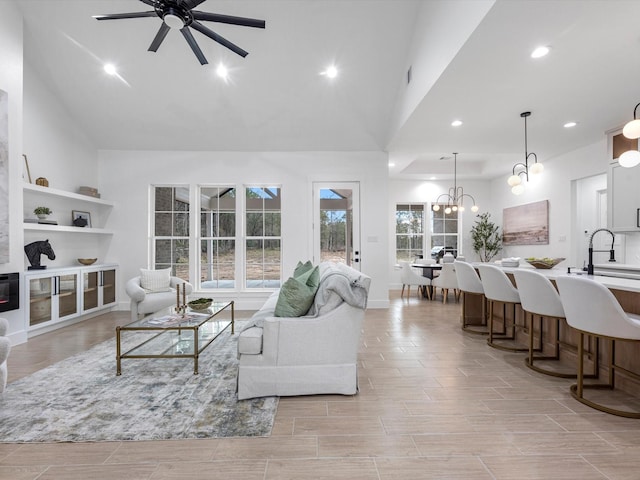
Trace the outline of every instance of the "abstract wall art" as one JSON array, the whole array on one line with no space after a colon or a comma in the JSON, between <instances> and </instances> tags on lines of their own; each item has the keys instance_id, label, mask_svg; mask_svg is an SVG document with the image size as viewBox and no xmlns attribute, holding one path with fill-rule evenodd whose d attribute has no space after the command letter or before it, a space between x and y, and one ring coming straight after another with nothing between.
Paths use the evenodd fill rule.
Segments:
<instances>
[{"instance_id":1,"label":"abstract wall art","mask_svg":"<svg viewBox=\"0 0 640 480\"><path fill-rule=\"evenodd\" d=\"M9 159L8 136L8 96L7 92L0 90L0 263L9 263L9 202Z\"/></svg>"},{"instance_id":2,"label":"abstract wall art","mask_svg":"<svg viewBox=\"0 0 640 480\"><path fill-rule=\"evenodd\" d=\"M505 208L503 211L503 245L538 245L549 244L549 200L541 201L514 207Z\"/></svg>"}]
</instances>

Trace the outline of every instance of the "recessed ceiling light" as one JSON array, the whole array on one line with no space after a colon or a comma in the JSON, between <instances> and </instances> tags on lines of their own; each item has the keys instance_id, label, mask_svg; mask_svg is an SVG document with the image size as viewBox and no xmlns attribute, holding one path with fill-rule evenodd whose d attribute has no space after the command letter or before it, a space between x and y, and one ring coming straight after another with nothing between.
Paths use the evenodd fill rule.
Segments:
<instances>
[{"instance_id":1,"label":"recessed ceiling light","mask_svg":"<svg viewBox=\"0 0 640 480\"><path fill-rule=\"evenodd\" d=\"M112 64L108 63L103 66L105 72L110 75L116 75L117 73L116 67Z\"/></svg>"},{"instance_id":2,"label":"recessed ceiling light","mask_svg":"<svg viewBox=\"0 0 640 480\"><path fill-rule=\"evenodd\" d=\"M451 126L456 127L460 126L464 123L462 121L458 120L454 120L451 124Z\"/></svg>"},{"instance_id":3,"label":"recessed ceiling light","mask_svg":"<svg viewBox=\"0 0 640 480\"><path fill-rule=\"evenodd\" d=\"M336 78L338 73L338 72L337 68L333 65L329 66L323 73L325 75L329 78Z\"/></svg>"},{"instance_id":4,"label":"recessed ceiling light","mask_svg":"<svg viewBox=\"0 0 640 480\"><path fill-rule=\"evenodd\" d=\"M531 58L540 58L546 56L549 52L550 51L549 47L545 46L538 46L531 54Z\"/></svg>"},{"instance_id":5,"label":"recessed ceiling light","mask_svg":"<svg viewBox=\"0 0 640 480\"><path fill-rule=\"evenodd\" d=\"M563 125L565 129L566 128L571 128L576 126L578 124L575 122L568 122Z\"/></svg>"},{"instance_id":6,"label":"recessed ceiling light","mask_svg":"<svg viewBox=\"0 0 640 480\"><path fill-rule=\"evenodd\" d=\"M438 179L434 176L430 177L430 180L434 180Z\"/></svg>"},{"instance_id":7,"label":"recessed ceiling light","mask_svg":"<svg viewBox=\"0 0 640 480\"><path fill-rule=\"evenodd\" d=\"M228 70L225 65L221 64L219 64L216 70L216 74L220 77L224 79L226 79L228 75Z\"/></svg>"},{"instance_id":8,"label":"recessed ceiling light","mask_svg":"<svg viewBox=\"0 0 640 480\"><path fill-rule=\"evenodd\" d=\"M388 165L390 167L394 167L395 165L395 163L391 162L389 162Z\"/></svg>"}]
</instances>

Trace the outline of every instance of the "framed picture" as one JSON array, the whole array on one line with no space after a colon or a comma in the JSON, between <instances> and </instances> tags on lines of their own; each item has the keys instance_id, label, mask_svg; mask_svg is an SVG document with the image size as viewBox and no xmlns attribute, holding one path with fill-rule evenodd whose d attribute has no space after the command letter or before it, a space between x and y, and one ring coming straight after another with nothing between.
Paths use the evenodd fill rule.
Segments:
<instances>
[{"instance_id":1,"label":"framed picture","mask_svg":"<svg viewBox=\"0 0 640 480\"><path fill-rule=\"evenodd\" d=\"M72 225L79 227L87 227L92 228L91 220L91 216L90 212L86 212L82 211L72 210Z\"/></svg>"},{"instance_id":2,"label":"framed picture","mask_svg":"<svg viewBox=\"0 0 640 480\"><path fill-rule=\"evenodd\" d=\"M549 244L549 203L548 200L503 209L503 245L544 245Z\"/></svg>"}]
</instances>

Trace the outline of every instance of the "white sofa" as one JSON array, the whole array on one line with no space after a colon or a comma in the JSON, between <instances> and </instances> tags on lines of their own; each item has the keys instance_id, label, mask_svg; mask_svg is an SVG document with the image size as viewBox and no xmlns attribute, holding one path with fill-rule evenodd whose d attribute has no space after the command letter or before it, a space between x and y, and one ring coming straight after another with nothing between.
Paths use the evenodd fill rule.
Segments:
<instances>
[{"instance_id":1,"label":"white sofa","mask_svg":"<svg viewBox=\"0 0 640 480\"><path fill-rule=\"evenodd\" d=\"M6 336L9 327L8 321L4 318L0 318L0 393L2 393L6 386L8 374L7 369L7 360L10 352L11 346L11 342Z\"/></svg>"},{"instance_id":2,"label":"white sofa","mask_svg":"<svg viewBox=\"0 0 640 480\"><path fill-rule=\"evenodd\" d=\"M176 304L176 285L180 284L186 286L185 296L191 294L193 290L192 285L178 277L170 276L170 290L159 292L149 292L142 288L140 284L141 277L138 276L131 279L125 284L125 291L130 298L131 320L135 321L144 316L158 311Z\"/></svg>"},{"instance_id":3,"label":"white sofa","mask_svg":"<svg viewBox=\"0 0 640 480\"><path fill-rule=\"evenodd\" d=\"M306 316L293 318L275 317L274 313L279 292L274 292L259 311L252 317L252 321L240 334L238 340L238 400L267 396L284 396L322 394L337 394L352 395L357 393L357 354L371 278L343 264L325 262L320 265L320 284L313 304Z\"/></svg>"}]
</instances>

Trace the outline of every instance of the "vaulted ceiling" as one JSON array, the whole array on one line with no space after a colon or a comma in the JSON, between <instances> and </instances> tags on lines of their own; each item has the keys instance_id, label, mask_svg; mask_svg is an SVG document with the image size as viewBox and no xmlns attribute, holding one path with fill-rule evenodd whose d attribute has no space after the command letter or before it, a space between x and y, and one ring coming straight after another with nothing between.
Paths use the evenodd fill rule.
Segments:
<instances>
[{"instance_id":1,"label":"vaulted ceiling","mask_svg":"<svg viewBox=\"0 0 640 480\"><path fill-rule=\"evenodd\" d=\"M395 126L393 120L406 93L408 68L419 63L426 53L438 55L438 41L415 51L415 37L425 13L438 12L438 0L206 0L197 10L266 20L266 30L208 23L211 28L250 53L244 59L195 31L194 36L210 63L201 67L179 31L171 30L156 54L147 50L161 23L157 17L96 22L92 15L151 10L148 4L135 0L18 0L25 17L25 61L45 82L99 149L262 151L388 151L392 162L390 177L425 179L450 177L452 152L458 152L459 177L489 177L508 174L512 164L524 158L523 122L519 113L529 110L529 147L544 161L601 139L605 131L629 120L640 97L640 32L637 28L640 6L637 0L497 0L403 123ZM465 1L459 1L458 18L443 18L453 35L465 11ZM537 45L551 46L551 54L535 61L528 56ZM230 72L227 82L216 76L215 69L223 61ZM101 69L107 61L117 66L119 76L109 76ZM333 63L340 69L333 80L320 73ZM579 123L572 129L562 128L568 120ZM455 129L450 124L456 118L464 123Z\"/></svg>"}]
</instances>

